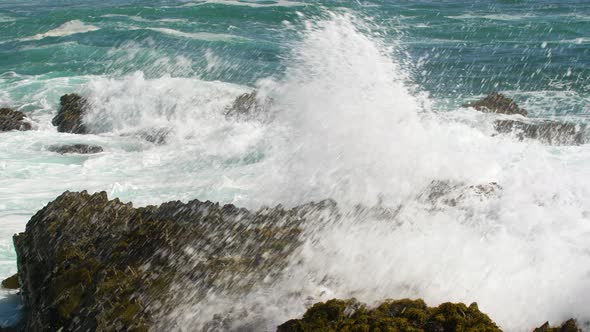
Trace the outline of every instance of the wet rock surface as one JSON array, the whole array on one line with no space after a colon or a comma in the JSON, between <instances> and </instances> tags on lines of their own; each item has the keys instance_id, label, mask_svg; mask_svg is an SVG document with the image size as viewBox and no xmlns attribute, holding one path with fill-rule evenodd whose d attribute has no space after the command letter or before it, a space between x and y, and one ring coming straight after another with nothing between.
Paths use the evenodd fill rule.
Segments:
<instances>
[{"instance_id":1,"label":"wet rock surface","mask_svg":"<svg viewBox=\"0 0 590 332\"><path fill-rule=\"evenodd\" d=\"M16 274L12 276L3 280L1 283L2 288L14 290L20 288L18 278L18 274L17 276Z\"/></svg>"},{"instance_id":2,"label":"wet rock surface","mask_svg":"<svg viewBox=\"0 0 590 332\"><path fill-rule=\"evenodd\" d=\"M544 120L546 121L527 122L508 119L509 120L498 120L494 122L494 127L497 132L503 134L514 134L519 140L528 139L533 139L549 145L578 145L586 143L585 136L585 128L577 124Z\"/></svg>"},{"instance_id":3,"label":"wet rock surface","mask_svg":"<svg viewBox=\"0 0 590 332\"><path fill-rule=\"evenodd\" d=\"M279 326L277 332L335 331L417 331L435 332L466 331L497 332L501 331L489 317L480 311L475 303L468 306L461 303L444 303L437 307L429 307L421 300L392 300L386 301L373 310L355 300L332 300L314 305L299 319L291 320Z\"/></svg>"},{"instance_id":4,"label":"wet rock surface","mask_svg":"<svg viewBox=\"0 0 590 332\"><path fill-rule=\"evenodd\" d=\"M58 153L63 154L93 154L103 152L103 148L101 146L82 144L73 144L71 145L56 145L48 147L49 151Z\"/></svg>"},{"instance_id":5,"label":"wet rock surface","mask_svg":"<svg viewBox=\"0 0 590 332\"><path fill-rule=\"evenodd\" d=\"M23 131L31 130L32 128L31 124L28 122L28 118L26 116L23 112L17 111L7 108L0 108L0 132L6 131L10 131L14 130Z\"/></svg>"},{"instance_id":6,"label":"wet rock surface","mask_svg":"<svg viewBox=\"0 0 590 332\"><path fill-rule=\"evenodd\" d=\"M446 207L455 207L460 205L467 200L471 201L475 199L481 201L500 195L502 191L502 187L497 182L492 182L483 184L473 185L446 180L434 180L427 186L423 192L419 195L418 200L429 205L434 209L440 209Z\"/></svg>"},{"instance_id":7,"label":"wet rock surface","mask_svg":"<svg viewBox=\"0 0 590 332\"><path fill-rule=\"evenodd\" d=\"M88 132L87 127L84 125L83 120L84 115L87 108L87 101L80 95L74 93L70 94L66 94L60 98L60 108L56 116L52 120L52 124L57 127L58 132L72 133L77 134L87 134Z\"/></svg>"},{"instance_id":8,"label":"wet rock surface","mask_svg":"<svg viewBox=\"0 0 590 332\"><path fill-rule=\"evenodd\" d=\"M297 246L301 223L305 221L307 211L314 211L318 205L310 204L292 209L268 208L253 212L233 206L195 200L187 203L172 202L137 209L116 199L110 201L104 192L95 194L66 192L38 212L27 224L26 231L14 237L23 302L26 308L25 321L27 331L56 330L98 330L105 331L147 329L172 311L183 292L174 289L174 284L192 285L191 301L197 302L212 289L246 292L262 279L273 280L285 264L285 257Z\"/></svg>"},{"instance_id":9,"label":"wet rock surface","mask_svg":"<svg viewBox=\"0 0 590 332\"><path fill-rule=\"evenodd\" d=\"M527 116L528 112L524 109L520 108L512 99L500 93L493 92L481 100L466 104L463 105L463 107L472 107L479 111L512 115L514 114L518 114L523 116Z\"/></svg>"},{"instance_id":10,"label":"wet rock surface","mask_svg":"<svg viewBox=\"0 0 590 332\"><path fill-rule=\"evenodd\" d=\"M250 93L245 93L237 97L232 106L227 109L225 113L225 117L241 120L264 119L268 117L268 111L272 102L270 99L265 99L260 97L257 91L254 91Z\"/></svg>"}]
</instances>

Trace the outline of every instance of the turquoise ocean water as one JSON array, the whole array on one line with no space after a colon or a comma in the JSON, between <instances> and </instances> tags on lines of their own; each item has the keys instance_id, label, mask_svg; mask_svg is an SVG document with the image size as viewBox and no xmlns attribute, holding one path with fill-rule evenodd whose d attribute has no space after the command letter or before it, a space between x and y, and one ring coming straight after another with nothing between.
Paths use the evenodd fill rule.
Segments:
<instances>
[{"instance_id":1,"label":"turquoise ocean water","mask_svg":"<svg viewBox=\"0 0 590 332\"><path fill-rule=\"evenodd\" d=\"M174 199L207 199L252 207L280 203L293 205L330 196L345 205L382 203L408 206L402 217L408 226L398 231L366 229L356 223L332 232L347 240L347 246L329 237L309 258L309 265L294 277L310 295L324 286L326 296L346 297L352 294L370 302L389 297L423 297L432 304L446 300L476 302L507 330L519 331L544 322L574 317L587 321L590 292L590 176L590 151L587 146L555 147L490 135L492 118L459 107L494 90L503 92L529 111L529 117L586 123L590 112L590 2L586 0L402 1L385 0L327 1L231 1L128 1L0 0L0 105L24 111L33 121L34 131L0 134L0 278L16 273L16 257L10 239L35 212L65 190L102 190L138 205L155 204ZM503 186L503 195L487 200L473 199L462 206L434 211L425 209L412 199L436 178L471 184L497 182ZM58 133L50 123L59 106L60 95L80 92L92 101L93 109L87 120L94 134L82 136ZM274 99L276 117L270 123L231 121L222 116L235 97L255 88ZM62 143L91 143L103 146L106 152L92 156L63 156L47 151L47 146ZM133 133L158 127L172 130L167 144L155 145L137 138ZM330 275L335 285L314 284L308 275ZM0 322L12 320L14 304L0 310ZM288 315L301 315L303 303L286 304ZM359 278L361 271L375 271L372 278ZM269 327L287 315L267 319Z\"/></svg>"}]
</instances>

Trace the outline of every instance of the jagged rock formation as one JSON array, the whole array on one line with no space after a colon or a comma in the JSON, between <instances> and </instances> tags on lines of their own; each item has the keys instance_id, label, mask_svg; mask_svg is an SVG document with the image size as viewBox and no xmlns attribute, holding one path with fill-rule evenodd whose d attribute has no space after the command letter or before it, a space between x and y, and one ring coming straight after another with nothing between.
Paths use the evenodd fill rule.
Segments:
<instances>
[{"instance_id":1,"label":"jagged rock formation","mask_svg":"<svg viewBox=\"0 0 590 332\"><path fill-rule=\"evenodd\" d=\"M538 140L543 143L551 145L579 145L585 143L584 132L583 128L579 125L572 123L565 123L545 120L545 121L528 122L513 120L496 120L494 123L495 130L499 133L513 133L521 140L526 138Z\"/></svg>"},{"instance_id":2,"label":"jagged rock formation","mask_svg":"<svg viewBox=\"0 0 590 332\"><path fill-rule=\"evenodd\" d=\"M49 151L58 153L63 154L73 153L78 154L93 154L103 152L103 148L99 146L94 145L80 144L74 144L72 145L68 145L50 146L48 149Z\"/></svg>"},{"instance_id":3,"label":"jagged rock formation","mask_svg":"<svg viewBox=\"0 0 590 332\"><path fill-rule=\"evenodd\" d=\"M52 120L52 124L57 127L57 131L61 132L79 134L86 134L89 132L83 122L83 118L88 105L87 101L80 95L73 93L71 94L66 94L60 98L60 103L61 105L57 115Z\"/></svg>"},{"instance_id":4,"label":"jagged rock formation","mask_svg":"<svg viewBox=\"0 0 590 332\"><path fill-rule=\"evenodd\" d=\"M511 98L509 98L502 94L495 92L493 92L481 100L463 105L463 107L472 107L479 111L512 115L513 114L518 114L523 116L527 116L528 112L524 109L520 108Z\"/></svg>"},{"instance_id":5,"label":"jagged rock formation","mask_svg":"<svg viewBox=\"0 0 590 332\"><path fill-rule=\"evenodd\" d=\"M134 208L117 200L108 200L105 192L95 194L66 192L38 212L27 224L26 231L14 237L23 302L26 307L26 329L30 331L53 330L143 330L151 326L175 307L175 295L180 292L171 290L176 282L193 287L199 291L191 293L191 301L197 301L212 289L230 289L245 292L262 279L275 277L286 263L284 258L297 246L301 223L305 220L305 216L325 204L311 204L288 210L279 207L252 212L232 206L194 200L188 203L174 202L165 203L158 207Z\"/></svg>"},{"instance_id":6,"label":"jagged rock formation","mask_svg":"<svg viewBox=\"0 0 590 332\"><path fill-rule=\"evenodd\" d=\"M485 314L480 312L476 303L467 306L463 304L444 303L437 307L429 307L421 300L411 300L407 299L394 301L390 300L371 310L365 305L354 300L338 300L334 299L326 302L313 305L304 315L302 319L291 320L278 327L278 332L296 332L319 331L331 332L342 331L411 331L440 332L463 331L497 332L501 331L491 319Z\"/></svg>"},{"instance_id":7,"label":"jagged rock formation","mask_svg":"<svg viewBox=\"0 0 590 332\"><path fill-rule=\"evenodd\" d=\"M4 280L3 280L1 284L2 288L14 290L20 288L18 278L18 274L17 276L16 274L12 276Z\"/></svg>"},{"instance_id":8,"label":"jagged rock formation","mask_svg":"<svg viewBox=\"0 0 590 332\"><path fill-rule=\"evenodd\" d=\"M558 327L551 327L548 322L545 323L541 326L535 329L533 332L581 332L582 330L578 327L577 322L573 319L569 319L560 326Z\"/></svg>"},{"instance_id":9,"label":"jagged rock formation","mask_svg":"<svg viewBox=\"0 0 590 332\"><path fill-rule=\"evenodd\" d=\"M15 130L24 131L31 130L32 127L24 113L7 108L0 108L0 132L7 131Z\"/></svg>"}]
</instances>

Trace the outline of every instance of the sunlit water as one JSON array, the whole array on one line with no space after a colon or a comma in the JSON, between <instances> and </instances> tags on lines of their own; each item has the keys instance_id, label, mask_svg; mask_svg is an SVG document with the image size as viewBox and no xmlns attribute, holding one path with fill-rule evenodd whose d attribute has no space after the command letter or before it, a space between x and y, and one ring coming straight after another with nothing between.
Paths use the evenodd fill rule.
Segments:
<instances>
[{"instance_id":1,"label":"sunlit water","mask_svg":"<svg viewBox=\"0 0 590 332\"><path fill-rule=\"evenodd\" d=\"M590 6L582 1L503 1L493 5L419 1L404 5L385 2L326 3L209 1L78 4L39 2L0 3L0 105L24 110L34 121L34 131L2 133L0 143L0 278L17 271L11 234L22 231L27 220L40 208L65 190L103 191L139 206L173 200L206 199L253 208L281 203L289 206L331 197L345 210L359 203L367 206L380 205L399 211L395 217L386 220L346 219L327 228L307 228L304 246L290 258L291 263L278 283L236 299L213 292L207 301L181 307L171 319L181 326L199 326L231 306L252 311L240 322L271 330L281 322L301 315L309 301L354 297L372 304L387 298L420 297L433 305L446 301L475 302L507 331L523 331L549 320L556 323L571 317L589 321L590 275L590 153L589 146L553 147L493 134L493 116L459 108L462 103L497 89L506 92L536 117L585 122L589 107ZM85 136L57 133L51 122L62 93L82 92L94 106L86 119L93 134ZM496 182L503 188L490 196L466 195L454 206L435 207L419 197L435 179L469 186ZM255 89L273 100L268 121L225 119L224 111L238 95ZM89 143L103 146L105 151L92 156L60 155L47 151L47 146L61 143ZM156 128L171 130L166 145L154 145L134 134ZM0 299L0 323L13 315L14 302Z\"/></svg>"}]
</instances>

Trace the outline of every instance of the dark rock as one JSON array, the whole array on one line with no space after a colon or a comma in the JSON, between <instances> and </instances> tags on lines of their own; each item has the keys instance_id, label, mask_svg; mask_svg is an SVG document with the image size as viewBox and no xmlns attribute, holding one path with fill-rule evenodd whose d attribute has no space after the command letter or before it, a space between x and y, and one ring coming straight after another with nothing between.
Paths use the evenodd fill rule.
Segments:
<instances>
[{"instance_id":1,"label":"dark rock","mask_svg":"<svg viewBox=\"0 0 590 332\"><path fill-rule=\"evenodd\" d=\"M87 127L84 125L83 120L88 104L86 100L80 95L72 93L73 94L66 94L60 98L60 103L61 105L57 115L52 120L52 124L57 127L58 132L72 133L79 134L84 134L88 133Z\"/></svg>"},{"instance_id":2,"label":"dark rock","mask_svg":"<svg viewBox=\"0 0 590 332\"><path fill-rule=\"evenodd\" d=\"M376 308L372 309L354 299L350 300L338 300L334 299L323 303L317 303L307 310L302 319L291 320L279 326L277 332L337 331L420 331L431 332L466 331L497 332L501 331L493 321L485 314L480 312L475 302L469 306L462 304L444 303L437 307L427 307L423 300L388 300Z\"/></svg>"},{"instance_id":3,"label":"dark rock","mask_svg":"<svg viewBox=\"0 0 590 332\"><path fill-rule=\"evenodd\" d=\"M166 144L168 137L173 130L169 128L152 128L154 129L144 130L138 132L137 136L142 139L155 144L159 145Z\"/></svg>"},{"instance_id":4,"label":"dark rock","mask_svg":"<svg viewBox=\"0 0 590 332\"><path fill-rule=\"evenodd\" d=\"M433 208L438 209L448 206L454 207L469 199L477 199L481 201L497 195L501 192L502 187L495 182L476 185L468 185L463 183L459 183L446 180L433 180L427 187L418 197L419 200L427 204L432 205Z\"/></svg>"},{"instance_id":5,"label":"dark rock","mask_svg":"<svg viewBox=\"0 0 590 332\"><path fill-rule=\"evenodd\" d=\"M5 131L9 131L14 130L25 131L33 129L31 125L27 120L27 118L24 113L7 108L0 108L0 132Z\"/></svg>"},{"instance_id":6,"label":"dark rock","mask_svg":"<svg viewBox=\"0 0 590 332\"><path fill-rule=\"evenodd\" d=\"M262 118L269 115L267 114L271 104L271 99L261 100L256 90L252 92L243 94L236 98L234 102L231 107L226 110L225 115L228 118L232 118L240 120L249 120L258 118Z\"/></svg>"},{"instance_id":7,"label":"dark rock","mask_svg":"<svg viewBox=\"0 0 590 332\"><path fill-rule=\"evenodd\" d=\"M195 200L187 203L172 202L137 209L116 199L109 201L105 192L95 194L66 192L34 215L28 223L25 232L14 236L22 297L26 310L25 319L26 329L32 331L48 330L85 331L89 330L118 331L137 329L144 330L158 324L174 310L184 294L173 290L173 285L191 285L190 303L199 303L212 289L245 292L264 280L275 280L287 263L286 257L299 243L300 226L314 210L334 207L329 203L310 204L288 210L279 207L263 209L253 212L233 206Z\"/></svg>"},{"instance_id":8,"label":"dark rock","mask_svg":"<svg viewBox=\"0 0 590 332\"><path fill-rule=\"evenodd\" d=\"M472 107L479 111L512 115L513 114L518 114L523 116L527 116L528 112L524 109L520 108L511 98L509 98L502 94L495 92L493 92L486 97L478 101L472 103L464 104L463 107Z\"/></svg>"},{"instance_id":9,"label":"dark rock","mask_svg":"<svg viewBox=\"0 0 590 332\"><path fill-rule=\"evenodd\" d=\"M504 134L513 133L521 140L526 139L534 139L546 144L555 145L579 145L585 143L584 128L580 125L573 123L568 123L546 120L534 122L526 122L515 120L496 120L494 123L495 130L499 133Z\"/></svg>"},{"instance_id":10,"label":"dark rock","mask_svg":"<svg viewBox=\"0 0 590 332\"><path fill-rule=\"evenodd\" d=\"M103 148L101 146L82 144L75 144L71 145L67 145L51 146L47 149L50 151L62 154L72 153L81 154L91 154L103 152Z\"/></svg>"},{"instance_id":11,"label":"dark rock","mask_svg":"<svg viewBox=\"0 0 590 332\"><path fill-rule=\"evenodd\" d=\"M12 290L20 288L18 278L18 274L17 276L16 274L12 276L4 280L3 280L1 284L3 288L9 289L13 289Z\"/></svg>"},{"instance_id":12,"label":"dark rock","mask_svg":"<svg viewBox=\"0 0 590 332\"><path fill-rule=\"evenodd\" d=\"M570 319L565 322L559 327L551 327L548 322L545 323L541 326L535 329L533 332L579 332L583 331L578 327L576 320L572 319Z\"/></svg>"}]
</instances>

